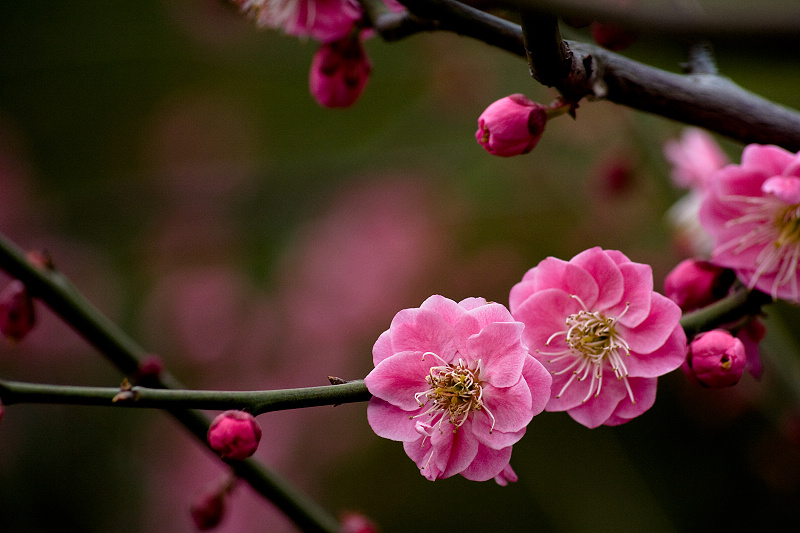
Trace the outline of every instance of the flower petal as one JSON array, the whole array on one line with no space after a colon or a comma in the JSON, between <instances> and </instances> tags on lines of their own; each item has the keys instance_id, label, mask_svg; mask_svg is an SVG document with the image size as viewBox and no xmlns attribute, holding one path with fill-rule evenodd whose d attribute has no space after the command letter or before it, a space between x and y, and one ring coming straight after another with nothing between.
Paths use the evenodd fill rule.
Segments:
<instances>
[{"instance_id":1,"label":"flower petal","mask_svg":"<svg viewBox=\"0 0 800 533\"><path fill-rule=\"evenodd\" d=\"M619 402L617 408L609 419L604 422L604 425L613 426L625 423L647 411L654 404L656 396L657 378L629 378L629 383L633 392L636 403L624 400Z\"/></svg>"},{"instance_id":2,"label":"flower petal","mask_svg":"<svg viewBox=\"0 0 800 533\"><path fill-rule=\"evenodd\" d=\"M681 317L681 310L676 304L667 298L657 293L652 293L651 307L649 316L640 325L630 329L621 324L617 325L618 334L628 343L631 352L642 354L651 353L663 345L672 334Z\"/></svg>"},{"instance_id":3,"label":"flower petal","mask_svg":"<svg viewBox=\"0 0 800 533\"><path fill-rule=\"evenodd\" d=\"M537 360L533 356L528 356L523 367L523 378L527 384L531 393L531 410L534 416L542 412L550 398L551 394L552 376L548 370Z\"/></svg>"},{"instance_id":4,"label":"flower petal","mask_svg":"<svg viewBox=\"0 0 800 533\"><path fill-rule=\"evenodd\" d=\"M393 349L397 352L414 351L425 352L432 351L449 362L455 351L451 341L452 337L452 327L440 313L431 310L418 308L402 310L395 315L390 328Z\"/></svg>"},{"instance_id":5,"label":"flower petal","mask_svg":"<svg viewBox=\"0 0 800 533\"><path fill-rule=\"evenodd\" d=\"M435 366L440 363L433 357L429 355L423 359L423 354L417 351L414 352L402 352L385 359L374 368L365 378L365 382L371 394L407 411L415 411L419 408L419 404L414 395L419 392L428 390L429 386L425 379L429 374L431 366Z\"/></svg>"},{"instance_id":6,"label":"flower petal","mask_svg":"<svg viewBox=\"0 0 800 533\"><path fill-rule=\"evenodd\" d=\"M679 368L686 358L687 350L687 341L685 333L680 324L676 324L672 333L663 345L651 353L645 354L632 353L630 357L625 357L624 361L630 377L654 378Z\"/></svg>"},{"instance_id":7,"label":"flower petal","mask_svg":"<svg viewBox=\"0 0 800 533\"><path fill-rule=\"evenodd\" d=\"M421 304L420 309L425 309L439 314L448 324L453 325L459 321L463 317L466 312L466 308L452 300L439 295L433 295L428 298Z\"/></svg>"},{"instance_id":8,"label":"flower petal","mask_svg":"<svg viewBox=\"0 0 800 533\"><path fill-rule=\"evenodd\" d=\"M621 402L631 403L625 386L623 381L611 378L603 379L602 389L601 394L592 397L584 403L567 411L573 419L587 427L594 428L604 424L612 415L616 410ZM548 404L548 411L552 410Z\"/></svg>"},{"instance_id":9,"label":"flower petal","mask_svg":"<svg viewBox=\"0 0 800 533\"><path fill-rule=\"evenodd\" d=\"M480 444L475 458L469 467L460 472L463 477L475 481L486 481L500 474L509 463L512 451L512 447L505 448L501 450L494 450L482 444Z\"/></svg>"},{"instance_id":10,"label":"flower petal","mask_svg":"<svg viewBox=\"0 0 800 533\"><path fill-rule=\"evenodd\" d=\"M460 473L465 469L474 461L479 449L479 442L473 433L468 419L452 436L452 447L446 467L443 471L441 477L444 478ZM438 444L434 441L434 447Z\"/></svg>"},{"instance_id":11,"label":"flower petal","mask_svg":"<svg viewBox=\"0 0 800 533\"><path fill-rule=\"evenodd\" d=\"M373 361L374 365L378 364L383 360L396 353L392 346L390 329L380 335L373 347Z\"/></svg>"},{"instance_id":12,"label":"flower petal","mask_svg":"<svg viewBox=\"0 0 800 533\"><path fill-rule=\"evenodd\" d=\"M533 293L553 288L565 290L570 294L578 294L587 306L593 306L599 293L599 289L595 280L586 270L575 264L551 257L547 257L527 273L521 282L513 287L510 294L510 302L512 313Z\"/></svg>"},{"instance_id":13,"label":"flower petal","mask_svg":"<svg viewBox=\"0 0 800 533\"><path fill-rule=\"evenodd\" d=\"M468 356L470 361L481 360L480 380L498 387L508 387L517 383L520 379L525 360L528 356L528 351L521 341L521 334L524 328L523 324L519 322L495 322L484 327L477 335L473 335L467 339L465 352Z\"/></svg>"},{"instance_id":14,"label":"flower petal","mask_svg":"<svg viewBox=\"0 0 800 533\"><path fill-rule=\"evenodd\" d=\"M599 246L582 252L574 257L569 263L580 266L588 272L594 279L600 290L597 300L593 304L583 301L590 310L601 311L614 307L622 298L624 291L624 280L618 265ZM581 293L576 294L582 297Z\"/></svg>"},{"instance_id":15,"label":"flower petal","mask_svg":"<svg viewBox=\"0 0 800 533\"><path fill-rule=\"evenodd\" d=\"M419 434L415 429L415 422L409 418L416 413L410 412L389 403L376 397L370 399L367 410L367 416L369 424L373 430L378 436L392 440L399 441L413 441L419 438Z\"/></svg>"},{"instance_id":16,"label":"flower petal","mask_svg":"<svg viewBox=\"0 0 800 533\"><path fill-rule=\"evenodd\" d=\"M525 427L531 421L533 414L531 407L531 393L527 383L524 379L519 379L518 383L510 387L499 388L488 384L483 384L483 401L486 413L482 414L475 413L473 422L476 432L484 428L488 434L492 424L492 415L494 419L494 429L503 432L515 432Z\"/></svg>"},{"instance_id":17,"label":"flower petal","mask_svg":"<svg viewBox=\"0 0 800 533\"><path fill-rule=\"evenodd\" d=\"M631 262L618 265L624 280L624 293L619 303L614 307L608 310L608 315L617 317L621 315L618 322L628 327L635 327L642 323L650 313L651 297L653 290L653 279L652 268L648 265Z\"/></svg>"}]
</instances>

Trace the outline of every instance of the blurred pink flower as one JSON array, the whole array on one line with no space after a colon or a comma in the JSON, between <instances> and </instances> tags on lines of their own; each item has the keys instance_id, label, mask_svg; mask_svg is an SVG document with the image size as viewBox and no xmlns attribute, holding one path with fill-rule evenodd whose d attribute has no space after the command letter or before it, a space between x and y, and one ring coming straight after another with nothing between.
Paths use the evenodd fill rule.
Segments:
<instances>
[{"instance_id":1,"label":"blurred pink flower","mask_svg":"<svg viewBox=\"0 0 800 533\"><path fill-rule=\"evenodd\" d=\"M340 108L352 106L359 97L369 79L371 69L371 65L358 35L349 35L344 38L322 44L315 54L310 67L309 82L310 93L321 106L332 108Z\"/></svg>"},{"instance_id":2,"label":"blurred pink flower","mask_svg":"<svg viewBox=\"0 0 800 533\"><path fill-rule=\"evenodd\" d=\"M668 140L664 146L664 156L673 166L671 176L674 184L679 187L697 190L702 190L712 175L718 170L730 163L729 159L710 134L698 128L685 128L682 133L680 140Z\"/></svg>"},{"instance_id":3,"label":"blurred pink flower","mask_svg":"<svg viewBox=\"0 0 800 533\"><path fill-rule=\"evenodd\" d=\"M726 295L735 278L732 271L698 259L686 259L678 264L666 277L664 283L665 295L681 307L682 311L690 311L711 304Z\"/></svg>"},{"instance_id":4,"label":"blurred pink flower","mask_svg":"<svg viewBox=\"0 0 800 533\"><path fill-rule=\"evenodd\" d=\"M676 304L653 290L653 278L650 266L632 262L621 252L592 248L579 254L568 262L548 257L526 273L522 281L511 289L510 301L513 317L525 324L523 338L536 358L553 374L552 396L546 407L548 411L567 411L575 420L588 427L623 424L651 407L655 399L657 377L679 367L686 356L686 337L679 323L681 312Z\"/></svg>"},{"instance_id":5,"label":"blurred pink flower","mask_svg":"<svg viewBox=\"0 0 800 533\"><path fill-rule=\"evenodd\" d=\"M534 148L543 134L548 117L546 106L532 101L522 94L513 94L496 101L488 106L478 119L478 129L475 134L476 140L491 154L504 157L526 154Z\"/></svg>"},{"instance_id":6,"label":"blurred pink flower","mask_svg":"<svg viewBox=\"0 0 800 533\"><path fill-rule=\"evenodd\" d=\"M309 36L322 42L327 42L344 37L353 27L355 22L361 18L362 10L359 4L353 0L232 0L244 12L253 17L258 25L263 27L282 28L288 34L303 37Z\"/></svg>"},{"instance_id":7,"label":"blurred pink flower","mask_svg":"<svg viewBox=\"0 0 800 533\"><path fill-rule=\"evenodd\" d=\"M741 165L729 165L714 175L707 189L700 211L700 221L713 239L714 245L711 262L735 270L737 277L751 289L755 288L778 298L800 302L800 156L778 147L750 144L743 152Z\"/></svg>"},{"instance_id":8,"label":"blurred pink flower","mask_svg":"<svg viewBox=\"0 0 800 533\"><path fill-rule=\"evenodd\" d=\"M395 316L389 329L380 336L373 349L374 368L364 380L373 396L368 407L368 420L374 431L382 437L403 442L406 451L429 481L459 474L471 480L484 481L502 474L509 463L512 445L522 437L532 417L542 411L549 397L551 377L540 363L530 356L520 337L524 325L515 321L504 306L477 298L470 298L457 303L436 294L427 299L420 307L401 311Z\"/></svg>"}]
</instances>

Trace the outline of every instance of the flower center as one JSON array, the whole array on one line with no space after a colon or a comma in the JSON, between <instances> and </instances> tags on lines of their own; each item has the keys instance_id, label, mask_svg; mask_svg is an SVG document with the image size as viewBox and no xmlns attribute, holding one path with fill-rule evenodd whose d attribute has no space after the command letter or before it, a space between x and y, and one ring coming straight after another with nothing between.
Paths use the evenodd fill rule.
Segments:
<instances>
[{"instance_id":1,"label":"flower center","mask_svg":"<svg viewBox=\"0 0 800 533\"><path fill-rule=\"evenodd\" d=\"M567 360L567 365L560 370L550 372L555 375L562 375L571 372L571 376L555 398L559 398L576 380L580 382L589 379L589 390L582 402L586 402L593 396L598 397L602 389L605 366L610 367L617 379L624 381L631 403L636 402L628 380L628 372L622 356L630 356L630 349L627 343L615 330L615 324L629 309L629 303L618 317L607 317L599 312L590 312L578 295L569 295L581 304L582 310L568 316L566 320L566 329L554 333L544 345L549 346L554 339L561 338L566 343L567 349L557 352L543 352L537 349L537 353L553 356L547 363L552 363Z\"/></svg>"},{"instance_id":2,"label":"flower center","mask_svg":"<svg viewBox=\"0 0 800 533\"><path fill-rule=\"evenodd\" d=\"M731 249L734 255L754 246L763 247L755 259L755 268L752 278L748 284L748 288L754 288L759 278L768 273L774 273L775 277L771 288L771 295L776 299L778 288L791 283L793 297L798 296L797 270L800 265L800 204L788 205L779 199L767 197L728 196L725 200L745 203L742 215L725 223L726 228L742 225L749 226L748 230L737 239L733 239L718 248L717 254Z\"/></svg>"},{"instance_id":3,"label":"flower center","mask_svg":"<svg viewBox=\"0 0 800 533\"><path fill-rule=\"evenodd\" d=\"M436 354L432 352L426 352L423 357L431 355L440 360L443 365L430 367L429 375L425 378L430 388L415 394L415 398L421 407L431 404L426 411L411 418L428 415L433 419L439 416L438 425L440 430L445 417L454 427L454 432L466 421L472 411L477 410L485 410L492 419L492 430L495 421L493 416L483 403L483 391L480 379L481 360L477 361L473 368L459 358L458 365L447 363ZM426 427L432 427L433 421Z\"/></svg>"}]
</instances>

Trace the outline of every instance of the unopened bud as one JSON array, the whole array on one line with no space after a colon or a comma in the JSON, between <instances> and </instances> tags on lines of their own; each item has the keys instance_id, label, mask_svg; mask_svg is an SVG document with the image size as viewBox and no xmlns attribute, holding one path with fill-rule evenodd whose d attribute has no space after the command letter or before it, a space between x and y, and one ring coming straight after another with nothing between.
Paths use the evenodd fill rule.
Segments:
<instances>
[{"instance_id":1,"label":"unopened bud","mask_svg":"<svg viewBox=\"0 0 800 533\"><path fill-rule=\"evenodd\" d=\"M158 355L152 354L148 354L140 361L138 370L133 379L137 385L148 387L154 387L158 386L160 375L164 368L163 360Z\"/></svg>"},{"instance_id":2,"label":"unopened bud","mask_svg":"<svg viewBox=\"0 0 800 533\"><path fill-rule=\"evenodd\" d=\"M257 449L262 433L260 426L253 416L243 411L231 410L219 414L212 422L207 435L209 446L220 454L223 459L243 460L251 456Z\"/></svg>"},{"instance_id":3,"label":"unopened bud","mask_svg":"<svg viewBox=\"0 0 800 533\"><path fill-rule=\"evenodd\" d=\"M666 276L664 284L665 295L677 304L682 310L687 311L703 307L716 301L725 296L735 279L735 273L731 270L716 266L706 261L694 259L686 259L680 263Z\"/></svg>"},{"instance_id":4,"label":"unopened bud","mask_svg":"<svg viewBox=\"0 0 800 533\"><path fill-rule=\"evenodd\" d=\"M541 138L548 118L546 106L532 101L521 94L513 94L496 101L488 106L478 119L478 129L475 135L478 142L491 154L504 157L508 157L528 153L534 148Z\"/></svg>"},{"instance_id":5,"label":"unopened bud","mask_svg":"<svg viewBox=\"0 0 800 533\"><path fill-rule=\"evenodd\" d=\"M722 388L732 386L738 383L744 370L746 362L746 356L744 347L741 341L724 330L714 330L698 335L689 345L688 355L683 367L684 372L691 378L695 378L701 385L711 388Z\"/></svg>"},{"instance_id":6,"label":"unopened bud","mask_svg":"<svg viewBox=\"0 0 800 533\"><path fill-rule=\"evenodd\" d=\"M211 490L200 494L200 495L190 507L190 513L193 521L198 530L203 531L212 529L219 525L225 513L226 505L227 490Z\"/></svg>"},{"instance_id":7,"label":"unopened bud","mask_svg":"<svg viewBox=\"0 0 800 533\"><path fill-rule=\"evenodd\" d=\"M310 93L321 106L335 108L348 107L356 101L362 92L369 78L371 70L371 64L361 43L360 37L356 34L348 36L342 39L322 44L314 56L311 65L309 79L309 85Z\"/></svg>"},{"instance_id":8,"label":"unopened bud","mask_svg":"<svg viewBox=\"0 0 800 533\"><path fill-rule=\"evenodd\" d=\"M362 514L354 512L346 512L341 515L340 522L341 522L340 533L377 533L379 530L377 525L371 520Z\"/></svg>"},{"instance_id":9,"label":"unopened bud","mask_svg":"<svg viewBox=\"0 0 800 533\"><path fill-rule=\"evenodd\" d=\"M15 343L23 339L31 330L35 324L34 304L24 284L18 280L12 280L0 295L0 331L10 342Z\"/></svg>"}]
</instances>

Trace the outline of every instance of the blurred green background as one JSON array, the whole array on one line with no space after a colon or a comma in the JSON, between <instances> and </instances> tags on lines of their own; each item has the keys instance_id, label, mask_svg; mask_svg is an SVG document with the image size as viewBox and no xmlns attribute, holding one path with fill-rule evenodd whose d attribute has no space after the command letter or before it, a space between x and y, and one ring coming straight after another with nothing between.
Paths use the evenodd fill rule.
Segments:
<instances>
[{"instance_id":1,"label":"blurred green background","mask_svg":"<svg viewBox=\"0 0 800 533\"><path fill-rule=\"evenodd\" d=\"M593 245L617 249L654 268L657 289L679 257L663 214L682 193L670 185L661 145L681 132L681 125L606 103L582 103L576 122L564 117L552 122L534 153L509 160L489 156L474 140L477 116L494 100L518 91L547 104L556 95L531 80L520 58L451 34L425 34L391 45L374 38L366 44L374 72L362 98L350 110L321 109L308 94L308 67L317 45L256 27L218 1L0 2L0 229L23 248L43 248L89 298L164 362L190 388L241 389L323 385L328 374L357 379L371 370L371 345L397 311L438 293L456 300L476 295L507 304L509 288L548 254L566 259ZM371 433L362 404L262 415L263 439L257 456L297 483L333 512L357 510L375 519L385 532L432 531L455 527L478 531L620 531L799 530L796 503L800 494L800 418L797 411L797 308L773 305L762 351L767 369L760 383L748 376L733 390L697 390L678 372L660 379L659 400L647 414L621 427L587 430L560 412L537 416L511 459L521 481L506 488L454 478L428 483L396 444ZM161 412L57 406L11 406L0 424L0 532L193 531L187 508L203 488L218 481L224 471L213 457ZM0 349L0 377L38 382L114 386L122 377L40 304L38 328L18 346ZM747 42L716 42L721 71L751 90L795 108L800 107L800 70L794 61ZM221 532L293 532L291 524L243 485L235 490ZM625 54L677 72L685 52L681 43L644 36ZM734 161L742 148L735 143L721 141Z\"/></svg>"}]
</instances>

